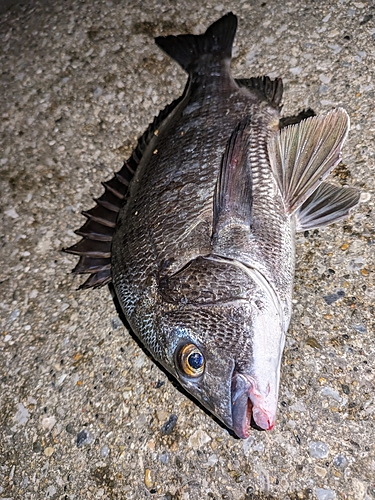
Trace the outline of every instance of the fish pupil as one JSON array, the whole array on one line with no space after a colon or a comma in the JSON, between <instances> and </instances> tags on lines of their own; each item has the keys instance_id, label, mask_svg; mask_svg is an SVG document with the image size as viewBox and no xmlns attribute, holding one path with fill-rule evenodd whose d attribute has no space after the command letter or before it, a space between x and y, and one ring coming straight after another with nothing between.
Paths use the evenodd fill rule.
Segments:
<instances>
[{"instance_id":1,"label":"fish pupil","mask_svg":"<svg viewBox=\"0 0 375 500\"><path fill-rule=\"evenodd\" d=\"M188 358L188 362L191 368L196 370L202 367L203 363L203 357L200 353L196 352L191 354L190 354Z\"/></svg>"}]
</instances>

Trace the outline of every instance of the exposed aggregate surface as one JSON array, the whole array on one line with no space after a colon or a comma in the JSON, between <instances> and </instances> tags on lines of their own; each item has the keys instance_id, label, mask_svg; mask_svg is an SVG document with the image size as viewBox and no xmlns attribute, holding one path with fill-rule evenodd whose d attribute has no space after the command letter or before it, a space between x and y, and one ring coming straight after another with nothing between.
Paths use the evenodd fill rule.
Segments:
<instances>
[{"instance_id":1,"label":"exposed aggregate surface","mask_svg":"<svg viewBox=\"0 0 375 500\"><path fill-rule=\"evenodd\" d=\"M0 15L0 215L0 499L177 499L284 500L315 499L375 500L375 379L375 282L374 148L375 140L375 4L365 1L231 1L215 2L146 0L142 2L118 1L34 1L16 5ZM172 385L164 373L143 353L119 320L108 289L76 291L82 281L68 273L77 260L59 251L78 240L72 231L84 223L80 211L92 207L91 197L102 194L100 183L119 169L140 135L156 113L182 92L187 76L153 44L153 35L203 32L209 24L230 10L240 16L232 66L235 77L266 75L284 78L284 116L291 115L309 106L319 114L342 105L350 115L352 127L341 162L331 179L340 184L354 186L362 190L362 201L349 220L321 230L298 235L294 309L284 354L277 426L269 433L254 431L246 441L237 440Z\"/></svg>"}]
</instances>

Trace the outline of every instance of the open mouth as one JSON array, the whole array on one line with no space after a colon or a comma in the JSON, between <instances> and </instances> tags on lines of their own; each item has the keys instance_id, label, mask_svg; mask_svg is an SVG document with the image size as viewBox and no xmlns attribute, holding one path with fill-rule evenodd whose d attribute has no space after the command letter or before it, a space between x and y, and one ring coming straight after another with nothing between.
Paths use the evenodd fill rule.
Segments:
<instances>
[{"instance_id":1,"label":"open mouth","mask_svg":"<svg viewBox=\"0 0 375 500\"><path fill-rule=\"evenodd\" d=\"M262 402L260 394L256 391L255 381L245 374L234 372L232 378L232 423L234 432L241 438L246 439L250 434L251 427L255 427L259 430L270 430L274 427L275 421L274 416L270 416L268 412L262 407Z\"/></svg>"}]
</instances>

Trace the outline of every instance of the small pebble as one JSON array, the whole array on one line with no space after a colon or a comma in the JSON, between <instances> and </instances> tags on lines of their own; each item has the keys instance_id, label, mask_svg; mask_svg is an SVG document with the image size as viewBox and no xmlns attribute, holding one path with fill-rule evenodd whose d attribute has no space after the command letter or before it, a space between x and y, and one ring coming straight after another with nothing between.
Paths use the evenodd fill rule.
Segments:
<instances>
[{"instance_id":1,"label":"small pebble","mask_svg":"<svg viewBox=\"0 0 375 500\"><path fill-rule=\"evenodd\" d=\"M145 471L144 482L146 487L148 488L152 488L153 485L152 474L150 469L146 469Z\"/></svg>"},{"instance_id":2,"label":"small pebble","mask_svg":"<svg viewBox=\"0 0 375 500\"><path fill-rule=\"evenodd\" d=\"M93 95L95 97L99 97L101 96L103 91L101 87L98 87L94 90Z\"/></svg>"},{"instance_id":3,"label":"small pebble","mask_svg":"<svg viewBox=\"0 0 375 500\"><path fill-rule=\"evenodd\" d=\"M170 435L173 431L173 430L176 425L178 418L175 414L172 414L167 421L167 422L164 423L161 428L160 431L162 435Z\"/></svg>"},{"instance_id":4,"label":"small pebble","mask_svg":"<svg viewBox=\"0 0 375 500\"><path fill-rule=\"evenodd\" d=\"M290 410L297 412L304 412L306 411L306 407L304 403L300 401L298 401L290 405Z\"/></svg>"},{"instance_id":5,"label":"small pebble","mask_svg":"<svg viewBox=\"0 0 375 500\"><path fill-rule=\"evenodd\" d=\"M46 491L46 497L49 498L53 497L56 493L56 488L52 485L48 487Z\"/></svg>"},{"instance_id":6,"label":"small pebble","mask_svg":"<svg viewBox=\"0 0 375 500\"><path fill-rule=\"evenodd\" d=\"M333 77L328 75L322 74L320 74L319 77L320 81L325 84L331 83L330 82L332 78Z\"/></svg>"},{"instance_id":7,"label":"small pebble","mask_svg":"<svg viewBox=\"0 0 375 500\"><path fill-rule=\"evenodd\" d=\"M109 447L106 445L104 445L101 449L100 453L103 458L105 458L109 455L110 451Z\"/></svg>"},{"instance_id":8,"label":"small pebble","mask_svg":"<svg viewBox=\"0 0 375 500\"><path fill-rule=\"evenodd\" d=\"M19 216L15 209L13 208L10 209L5 211L4 210L4 214L14 219L18 218Z\"/></svg>"},{"instance_id":9,"label":"small pebble","mask_svg":"<svg viewBox=\"0 0 375 500\"><path fill-rule=\"evenodd\" d=\"M338 291L329 295L325 296L323 296L323 298L328 305L330 305L335 302L339 300L341 298L345 296L345 292L342 290L338 290Z\"/></svg>"},{"instance_id":10,"label":"small pebble","mask_svg":"<svg viewBox=\"0 0 375 500\"><path fill-rule=\"evenodd\" d=\"M9 322L12 322L16 320L20 315L20 310L18 309L14 309L10 315L9 318Z\"/></svg>"},{"instance_id":11,"label":"small pebble","mask_svg":"<svg viewBox=\"0 0 375 500\"><path fill-rule=\"evenodd\" d=\"M302 67L298 66L294 67L293 67L289 69L292 74L295 75L299 75L302 71Z\"/></svg>"},{"instance_id":12,"label":"small pebble","mask_svg":"<svg viewBox=\"0 0 375 500\"><path fill-rule=\"evenodd\" d=\"M314 470L317 475L322 478L324 478L327 474L327 469L324 468L319 466L315 466Z\"/></svg>"},{"instance_id":13,"label":"small pebble","mask_svg":"<svg viewBox=\"0 0 375 500\"><path fill-rule=\"evenodd\" d=\"M338 392L336 391L332 388L327 386L328 387L324 387L321 391L321 394L324 396L329 397L333 399L338 402L341 402L341 398Z\"/></svg>"},{"instance_id":14,"label":"small pebble","mask_svg":"<svg viewBox=\"0 0 375 500\"><path fill-rule=\"evenodd\" d=\"M54 448L52 447L48 447L44 449L44 452L45 456L50 457L54 452Z\"/></svg>"},{"instance_id":15,"label":"small pebble","mask_svg":"<svg viewBox=\"0 0 375 500\"><path fill-rule=\"evenodd\" d=\"M309 448L310 456L318 459L325 458L328 456L329 450L328 445L321 441L313 441L309 443Z\"/></svg>"},{"instance_id":16,"label":"small pebble","mask_svg":"<svg viewBox=\"0 0 375 500\"><path fill-rule=\"evenodd\" d=\"M346 457L342 455L338 455L333 459L333 463L335 467L340 468L344 468L348 465L348 461Z\"/></svg>"},{"instance_id":17,"label":"small pebble","mask_svg":"<svg viewBox=\"0 0 375 500\"><path fill-rule=\"evenodd\" d=\"M322 349L322 347L320 343L313 337L308 337L306 341L306 344L313 348L318 349Z\"/></svg>"},{"instance_id":18,"label":"small pebble","mask_svg":"<svg viewBox=\"0 0 375 500\"><path fill-rule=\"evenodd\" d=\"M22 425L26 423L30 416L30 414L28 410L22 403L18 403L17 408L18 406L18 409L14 417L13 418L18 424Z\"/></svg>"},{"instance_id":19,"label":"small pebble","mask_svg":"<svg viewBox=\"0 0 375 500\"><path fill-rule=\"evenodd\" d=\"M353 325L353 329L362 334L367 333L367 328L365 326L361 325Z\"/></svg>"},{"instance_id":20,"label":"small pebble","mask_svg":"<svg viewBox=\"0 0 375 500\"><path fill-rule=\"evenodd\" d=\"M341 389L342 387L342 392L343 390L344 394L349 395L350 391L350 389L348 385L344 384L342 384Z\"/></svg>"},{"instance_id":21,"label":"small pebble","mask_svg":"<svg viewBox=\"0 0 375 500\"><path fill-rule=\"evenodd\" d=\"M136 427L139 428L143 427L148 421L150 419L144 414L140 414L138 418L136 419L135 424Z\"/></svg>"},{"instance_id":22,"label":"small pebble","mask_svg":"<svg viewBox=\"0 0 375 500\"><path fill-rule=\"evenodd\" d=\"M113 329L114 331L122 326L122 324L121 320L117 317L112 317L111 320L111 325Z\"/></svg>"},{"instance_id":23,"label":"small pebble","mask_svg":"<svg viewBox=\"0 0 375 500\"><path fill-rule=\"evenodd\" d=\"M360 256L350 260L347 266L347 269L350 271L358 271L364 267L365 266L365 262L364 258Z\"/></svg>"},{"instance_id":24,"label":"small pebble","mask_svg":"<svg viewBox=\"0 0 375 500\"><path fill-rule=\"evenodd\" d=\"M65 428L68 433L73 435L76 434L76 431L75 431L73 423L68 423Z\"/></svg>"},{"instance_id":25,"label":"small pebble","mask_svg":"<svg viewBox=\"0 0 375 500\"><path fill-rule=\"evenodd\" d=\"M190 448L195 450L200 448L206 444L211 440L211 438L207 433L202 430L198 429L191 435L188 441L188 444Z\"/></svg>"},{"instance_id":26,"label":"small pebble","mask_svg":"<svg viewBox=\"0 0 375 500\"><path fill-rule=\"evenodd\" d=\"M56 423L56 418L53 416L49 416L51 417L44 417L42 420L42 426L44 430L46 430L51 431L54 426Z\"/></svg>"},{"instance_id":27,"label":"small pebble","mask_svg":"<svg viewBox=\"0 0 375 500\"><path fill-rule=\"evenodd\" d=\"M33 444L33 452L36 453L40 453L42 451L42 447L40 442L39 441L35 441Z\"/></svg>"},{"instance_id":28,"label":"small pebble","mask_svg":"<svg viewBox=\"0 0 375 500\"><path fill-rule=\"evenodd\" d=\"M15 465L13 465L10 472L9 476L9 480L12 481L14 476L15 468L16 468Z\"/></svg>"},{"instance_id":29,"label":"small pebble","mask_svg":"<svg viewBox=\"0 0 375 500\"><path fill-rule=\"evenodd\" d=\"M207 466L210 467L214 466L218 461L218 456L215 454L213 454L209 456L206 463Z\"/></svg>"},{"instance_id":30,"label":"small pebble","mask_svg":"<svg viewBox=\"0 0 375 500\"><path fill-rule=\"evenodd\" d=\"M169 456L168 452L165 451L161 454L160 454L158 458L161 463L167 465L169 461Z\"/></svg>"},{"instance_id":31,"label":"small pebble","mask_svg":"<svg viewBox=\"0 0 375 500\"><path fill-rule=\"evenodd\" d=\"M87 444L91 444L93 442L93 438L90 433L85 430L83 430L77 434L76 443L78 448L79 447L80 447Z\"/></svg>"},{"instance_id":32,"label":"small pebble","mask_svg":"<svg viewBox=\"0 0 375 500\"><path fill-rule=\"evenodd\" d=\"M334 491L329 489L317 488L316 487L315 492L316 496L318 500L334 500L336 497L336 495Z\"/></svg>"}]
</instances>

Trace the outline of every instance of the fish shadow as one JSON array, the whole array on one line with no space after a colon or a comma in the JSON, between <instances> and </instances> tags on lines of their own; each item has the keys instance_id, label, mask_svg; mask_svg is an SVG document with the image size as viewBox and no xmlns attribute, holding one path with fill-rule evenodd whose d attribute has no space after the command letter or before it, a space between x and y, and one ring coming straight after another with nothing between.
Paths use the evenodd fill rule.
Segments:
<instances>
[{"instance_id":1,"label":"fish shadow","mask_svg":"<svg viewBox=\"0 0 375 500\"><path fill-rule=\"evenodd\" d=\"M111 282L108 286L116 309L118 315L123 324L128 331L130 335L144 353L166 376L171 384L181 393L191 401L207 415L217 423L220 427L228 432L230 436L236 439L240 439L237 435L208 410L197 400L191 396L167 370L156 360L142 343L133 331L125 316L115 292L113 285ZM264 430L257 426L252 418L251 427L262 432Z\"/></svg>"}]
</instances>

